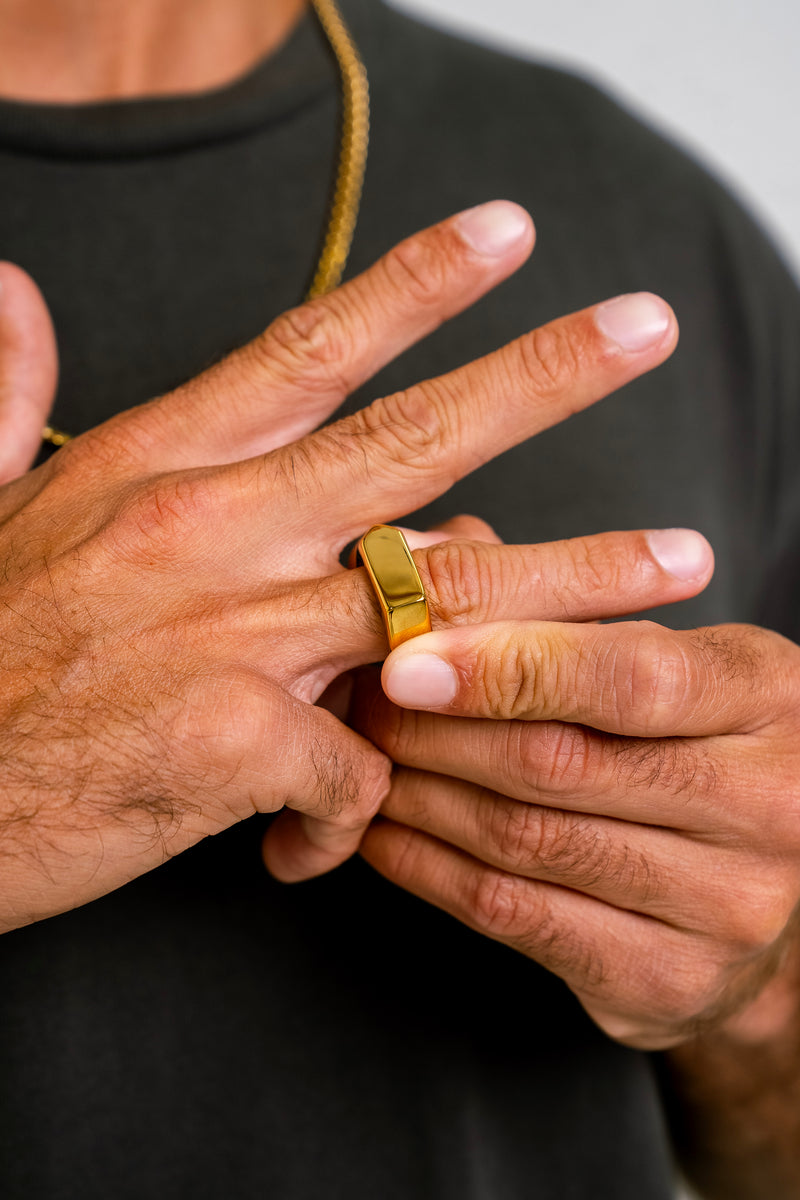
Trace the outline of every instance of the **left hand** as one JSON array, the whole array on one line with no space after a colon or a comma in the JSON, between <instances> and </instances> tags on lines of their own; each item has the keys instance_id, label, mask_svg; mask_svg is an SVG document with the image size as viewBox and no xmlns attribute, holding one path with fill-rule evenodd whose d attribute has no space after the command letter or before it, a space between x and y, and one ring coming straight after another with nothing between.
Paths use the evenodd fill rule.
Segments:
<instances>
[{"instance_id":1,"label":"left hand","mask_svg":"<svg viewBox=\"0 0 800 1200\"><path fill-rule=\"evenodd\" d=\"M563 978L599 1026L618 1041L644 1049L668 1049L744 1010L779 969L800 897L800 648L774 633L740 624L676 632L648 622L598 625L533 622L500 623L435 631L396 648L382 668L385 692L412 711L404 711L381 696L376 682L362 686L356 705L355 724L398 764L382 817L367 833L361 852L387 878L449 912L475 929L528 955ZM433 696L429 679L452 687ZM432 655L450 665L429 673Z\"/></svg>"}]
</instances>

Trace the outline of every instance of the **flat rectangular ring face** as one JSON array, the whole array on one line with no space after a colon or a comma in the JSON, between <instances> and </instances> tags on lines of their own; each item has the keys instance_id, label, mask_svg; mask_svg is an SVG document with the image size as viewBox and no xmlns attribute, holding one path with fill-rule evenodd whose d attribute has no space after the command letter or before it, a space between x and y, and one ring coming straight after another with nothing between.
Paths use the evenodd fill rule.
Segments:
<instances>
[{"instance_id":1,"label":"flat rectangular ring face","mask_svg":"<svg viewBox=\"0 0 800 1200\"><path fill-rule=\"evenodd\" d=\"M389 526L375 526L361 539L360 548L362 557L387 606L391 609L425 599L422 584L406 542L399 531Z\"/></svg>"},{"instance_id":2,"label":"flat rectangular ring face","mask_svg":"<svg viewBox=\"0 0 800 1200\"><path fill-rule=\"evenodd\" d=\"M386 627L390 649L404 641L430 630L429 612L423 586L409 549L401 532L392 526L375 526L362 537L358 550L370 577L379 602Z\"/></svg>"}]
</instances>

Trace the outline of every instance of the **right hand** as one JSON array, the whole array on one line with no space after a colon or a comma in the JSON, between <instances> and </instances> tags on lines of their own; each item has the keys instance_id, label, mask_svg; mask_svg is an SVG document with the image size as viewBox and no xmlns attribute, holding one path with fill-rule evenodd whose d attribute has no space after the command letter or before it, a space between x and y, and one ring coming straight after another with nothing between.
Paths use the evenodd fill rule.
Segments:
<instances>
[{"instance_id":1,"label":"right hand","mask_svg":"<svg viewBox=\"0 0 800 1200\"><path fill-rule=\"evenodd\" d=\"M54 396L58 369L56 340L49 312L40 291L28 274L14 264L2 262L0 266L0 486L27 472L41 447L41 431L46 422Z\"/></svg>"},{"instance_id":2,"label":"right hand","mask_svg":"<svg viewBox=\"0 0 800 1200\"><path fill-rule=\"evenodd\" d=\"M310 432L383 363L475 299L520 264L532 246L532 226L513 205L491 210L515 222L503 248L481 253L463 236L470 218L455 218L406 241L357 280L278 319L260 338L176 392L121 415L70 443L46 464L0 491L0 537L4 562L0 630L5 657L0 688L1 817L3 862L0 928L12 928L80 904L111 890L203 838L253 813L289 807L303 815L289 836L275 841L270 866L285 879L328 870L351 855L387 791L390 763L375 748L314 703L334 677L385 654L382 629L365 571L339 567L341 548L374 522L389 522L431 500L480 463L596 400L666 358L676 341L675 319L663 305L664 324L631 352L602 334L593 309L563 318L458 371L381 400L337 424ZM540 615L540 578L559 580L572 619L589 619L683 598L697 590L659 569L640 534L619 534L544 547L520 548L450 542L415 554L431 597L434 625Z\"/></svg>"}]
</instances>

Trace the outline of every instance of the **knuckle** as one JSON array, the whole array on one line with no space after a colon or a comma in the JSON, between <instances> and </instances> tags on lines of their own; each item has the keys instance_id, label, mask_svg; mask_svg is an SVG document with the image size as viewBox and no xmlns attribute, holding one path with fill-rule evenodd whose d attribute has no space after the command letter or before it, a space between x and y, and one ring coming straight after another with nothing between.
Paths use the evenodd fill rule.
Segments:
<instances>
[{"instance_id":1,"label":"knuckle","mask_svg":"<svg viewBox=\"0 0 800 1200\"><path fill-rule=\"evenodd\" d=\"M533 917L527 886L524 880L511 874L487 869L481 871L468 898L468 909L473 923L488 935L505 940L525 936Z\"/></svg>"},{"instance_id":2,"label":"knuckle","mask_svg":"<svg viewBox=\"0 0 800 1200\"><path fill-rule=\"evenodd\" d=\"M536 862L554 874L573 877L579 872L591 882L595 881L597 852L595 845L596 835L563 812L540 810L535 857Z\"/></svg>"},{"instance_id":3,"label":"knuckle","mask_svg":"<svg viewBox=\"0 0 800 1200\"><path fill-rule=\"evenodd\" d=\"M699 1031L708 1015L720 1011L730 974L709 941L702 937L680 937L662 946L661 953L642 960L638 979L641 1004L647 1007L653 1020L665 1030L686 1035Z\"/></svg>"},{"instance_id":4,"label":"knuckle","mask_svg":"<svg viewBox=\"0 0 800 1200\"><path fill-rule=\"evenodd\" d=\"M689 655L676 636L656 624L646 621L637 623L629 638L619 646L615 644L609 648L606 676L611 681L618 719L627 732L646 736L662 727L666 720L690 711L696 698L697 682Z\"/></svg>"},{"instance_id":5,"label":"knuckle","mask_svg":"<svg viewBox=\"0 0 800 1200\"><path fill-rule=\"evenodd\" d=\"M696 657L704 678L704 694L707 704L723 708L731 697L741 696L742 700L735 705L732 715L738 732L755 732L788 716L794 729L798 702L797 647L780 635L771 631L748 625L728 625L694 630L690 636L689 644ZM752 694L751 704L745 701L748 685Z\"/></svg>"},{"instance_id":6,"label":"knuckle","mask_svg":"<svg viewBox=\"0 0 800 1200\"><path fill-rule=\"evenodd\" d=\"M341 293L330 297L322 297L284 313L271 324L262 338L255 339L246 350L269 375L276 375L292 384L314 389L326 389L333 387L348 393L350 386L346 366L357 354L366 337L363 319L355 305L345 306Z\"/></svg>"},{"instance_id":7,"label":"knuckle","mask_svg":"<svg viewBox=\"0 0 800 1200\"><path fill-rule=\"evenodd\" d=\"M486 715L496 719L511 720L527 717L534 713L540 716L545 715L553 700L553 694L560 691L559 677L563 669L557 651L548 639L542 638L534 653L524 637L511 635L502 646L491 645L478 651L472 670L471 687L483 700Z\"/></svg>"},{"instance_id":8,"label":"knuckle","mask_svg":"<svg viewBox=\"0 0 800 1200\"><path fill-rule=\"evenodd\" d=\"M606 541L591 537L574 538L567 544L568 556L565 566L567 577L564 584L577 581L583 594L605 594L615 589L633 564L621 553L619 545L614 545L610 548Z\"/></svg>"},{"instance_id":9,"label":"knuckle","mask_svg":"<svg viewBox=\"0 0 800 1200\"><path fill-rule=\"evenodd\" d=\"M790 889L781 878L761 878L756 884L746 889L738 889L723 908L726 934L736 956L748 958L757 957L771 950L782 938L791 919L793 907Z\"/></svg>"},{"instance_id":10,"label":"knuckle","mask_svg":"<svg viewBox=\"0 0 800 1200\"><path fill-rule=\"evenodd\" d=\"M376 402L340 425L344 438L360 455L364 454L366 438L373 453L369 461L371 469L395 474L398 468L407 474L410 469L426 472L443 457L445 448L451 444L452 426L435 381L393 394Z\"/></svg>"},{"instance_id":11,"label":"knuckle","mask_svg":"<svg viewBox=\"0 0 800 1200\"><path fill-rule=\"evenodd\" d=\"M548 815L556 819L544 823L553 827L544 829L540 853L551 869L581 888L591 888L605 880L617 880L627 875L627 863L615 863L616 854L609 838L589 821L559 813Z\"/></svg>"},{"instance_id":12,"label":"knuckle","mask_svg":"<svg viewBox=\"0 0 800 1200\"><path fill-rule=\"evenodd\" d=\"M723 1001L726 974L713 954L699 952L690 956L682 971L675 965L671 989L667 991L665 999L665 1014L674 1026L686 1030L695 1028L702 1024L703 1017L718 1010Z\"/></svg>"},{"instance_id":13,"label":"knuckle","mask_svg":"<svg viewBox=\"0 0 800 1200\"><path fill-rule=\"evenodd\" d=\"M619 591L621 582L633 578L627 562L610 549L606 540L600 545L596 537L573 538L556 545L548 556L547 573L548 594L557 601L566 618L575 619L590 612L594 616L598 605Z\"/></svg>"},{"instance_id":14,"label":"knuckle","mask_svg":"<svg viewBox=\"0 0 800 1200\"><path fill-rule=\"evenodd\" d=\"M518 745L515 749L514 760L510 765L512 777L530 794L537 793L564 798L575 793L584 791L597 769L595 747L589 732L584 727L555 722L549 722L534 727L518 726L519 734Z\"/></svg>"},{"instance_id":15,"label":"knuckle","mask_svg":"<svg viewBox=\"0 0 800 1200\"><path fill-rule=\"evenodd\" d=\"M538 328L519 341L520 364L523 376L535 394L545 396L558 392L577 378L580 368L580 360L575 346L561 323L555 323Z\"/></svg>"},{"instance_id":16,"label":"knuckle","mask_svg":"<svg viewBox=\"0 0 800 1200\"><path fill-rule=\"evenodd\" d=\"M115 523L117 548L139 554L144 547L149 554L167 555L171 561L193 543L196 534L203 532L214 511L214 505L208 481L205 477L178 473L160 476L135 489L123 503Z\"/></svg>"},{"instance_id":17,"label":"knuckle","mask_svg":"<svg viewBox=\"0 0 800 1200\"><path fill-rule=\"evenodd\" d=\"M513 946L521 952L539 961L550 970L586 988L601 989L607 978L606 967L597 946L559 919L548 902L545 887L511 874L485 869L478 878L467 901L467 915L471 923L488 935Z\"/></svg>"},{"instance_id":18,"label":"knuckle","mask_svg":"<svg viewBox=\"0 0 800 1200\"><path fill-rule=\"evenodd\" d=\"M489 826L488 835L489 844L493 846L507 869L515 873L526 873L536 859L536 852L541 840L541 811L519 803L496 801L487 808Z\"/></svg>"},{"instance_id":19,"label":"knuckle","mask_svg":"<svg viewBox=\"0 0 800 1200\"><path fill-rule=\"evenodd\" d=\"M669 894L669 882L646 853L625 844L612 851L612 838L604 838L605 845L603 849L607 861L602 866L603 876L612 886L615 893L639 906L647 906L661 900ZM598 839L597 849L601 844L601 839Z\"/></svg>"},{"instance_id":20,"label":"knuckle","mask_svg":"<svg viewBox=\"0 0 800 1200\"><path fill-rule=\"evenodd\" d=\"M599 991L587 1005L587 1010L605 1032L615 1040L643 1050L662 1049L702 1032L710 1020L724 1013L727 975L704 939L681 936L674 938L664 937L644 955L637 946L624 949L616 966L613 986ZM615 1000L614 1008L608 1009L609 995Z\"/></svg>"},{"instance_id":21,"label":"knuckle","mask_svg":"<svg viewBox=\"0 0 800 1200\"><path fill-rule=\"evenodd\" d=\"M618 899L635 896L638 903L651 902L662 890L648 857L609 835L600 822L558 811L542 810L539 822L539 839L534 856L552 878L579 890L591 891L599 887L611 888Z\"/></svg>"},{"instance_id":22,"label":"knuckle","mask_svg":"<svg viewBox=\"0 0 800 1200\"><path fill-rule=\"evenodd\" d=\"M516 642L512 642L500 650L496 656L481 655L475 665L473 685L486 699L487 715L497 719L515 719L533 710L536 691L534 678L527 666L522 650Z\"/></svg>"},{"instance_id":23,"label":"knuckle","mask_svg":"<svg viewBox=\"0 0 800 1200\"><path fill-rule=\"evenodd\" d=\"M622 841L616 828L611 832L603 819L563 810L513 802L510 807L498 806L490 810L488 838L497 848L507 869L530 874L543 867L550 879L580 890L591 890L599 887L612 888L616 896L636 898L637 903L652 903L665 894L665 882L647 855ZM580 776L587 757L583 749L576 750L568 743L565 753L569 763L570 785ZM564 794L564 773L560 772L557 785L553 786L549 760L545 772L545 787ZM533 766L534 786L528 781L525 789L535 794L543 791L541 777L536 774L539 766ZM574 745L580 745L580 732L577 736Z\"/></svg>"},{"instance_id":24,"label":"knuckle","mask_svg":"<svg viewBox=\"0 0 800 1200\"><path fill-rule=\"evenodd\" d=\"M446 253L443 239L432 232L428 235L408 239L393 248L382 260L382 273L390 295L396 294L418 306L428 307L439 302L445 289L451 263Z\"/></svg>"},{"instance_id":25,"label":"knuckle","mask_svg":"<svg viewBox=\"0 0 800 1200\"><path fill-rule=\"evenodd\" d=\"M419 556L420 564L427 574L426 589L433 612L446 624L462 624L466 618L478 619L493 607L493 574L483 547L470 542L452 541L432 546Z\"/></svg>"}]
</instances>

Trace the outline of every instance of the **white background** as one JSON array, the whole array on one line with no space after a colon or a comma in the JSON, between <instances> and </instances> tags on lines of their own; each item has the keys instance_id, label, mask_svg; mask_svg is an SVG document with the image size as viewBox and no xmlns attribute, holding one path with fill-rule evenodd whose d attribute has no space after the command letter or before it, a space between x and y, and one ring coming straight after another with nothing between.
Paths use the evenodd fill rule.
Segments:
<instances>
[{"instance_id":1,"label":"white background","mask_svg":"<svg viewBox=\"0 0 800 1200\"><path fill-rule=\"evenodd\" d=\"M648 4L641 0L468 0L390 0L397 7L532 57L542 57L590 72L650 120L694 150L741 195L775 237L800 275L800 54L800 0L671 0Z\"/></svg>"}]
</instances>

